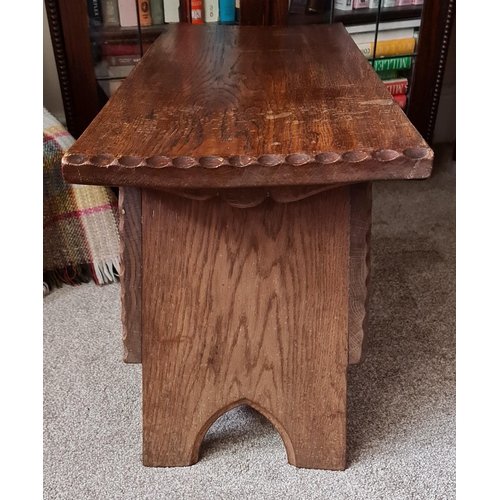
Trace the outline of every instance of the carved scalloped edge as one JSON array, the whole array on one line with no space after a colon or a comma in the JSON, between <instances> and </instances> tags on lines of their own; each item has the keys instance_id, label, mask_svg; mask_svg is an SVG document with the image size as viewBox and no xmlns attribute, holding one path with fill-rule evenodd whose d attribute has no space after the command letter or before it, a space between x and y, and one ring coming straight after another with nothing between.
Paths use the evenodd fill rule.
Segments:
<instances>
[{"instance_id":1,"label":"carved scalloped edge","mask_svg":"<svg viewBox=\"0 0 500 500\"><path fill-rule=\"evenodd\" d=\"M403 156L414 161L425 159L432 155L432 150L427 147L406 148L401 152L389 149L376 150L370 152L361 150L345 152L341 154L333 151L320 153L313 156L301 153L296 153L288 155L266 154L259 157L243 156L232 156L228 157L216 156L204 156L197 158L186 156L181 156L173 158L166 156L154 156L147 158L136 156L125 156L117 157L111 154L102 154L90 157L84 154L68 153L63 157L63 165L70 165L74 166L85 165L107 168L112 166L128 168L143 168L160 169L167 168L188 169L194 167L199 167L207 169L216 169L222 166L231 166L235 168L240 168L252 166L258 166L273 167L281 165L296 167L307 165L327 165L337 163L341 164L350 163L358 163L368 160L376 160L384 163L393 161Z\"/></svg>"}]
</instances>

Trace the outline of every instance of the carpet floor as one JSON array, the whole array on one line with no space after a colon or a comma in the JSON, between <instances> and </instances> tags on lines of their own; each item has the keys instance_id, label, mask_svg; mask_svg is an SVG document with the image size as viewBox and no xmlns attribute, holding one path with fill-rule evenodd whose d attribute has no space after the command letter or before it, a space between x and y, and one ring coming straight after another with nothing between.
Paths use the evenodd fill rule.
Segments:
<instances>
[{"instance_id":1,"label":"carpet floor","mask_svg":"<svg viewBox=\"0 0 500 500\"><path fill-rule=\"evenodd\" d=\"M376 499L391 500L455 499L455 165L449 145L437 145L433 177L423 181L393 181L373 184L372 266L368 349L365 363L348 369L348 470L341 472L299 469L288 464L282 440L269 422L250 407L242 406L226 413L211 426L203 441L200 460L195 466L176 468L145 468L141 462L141 366L122 363L119 285L63 287L44 297L44 498L49 499L267 499Z\"/></svg>"}]
</instances>

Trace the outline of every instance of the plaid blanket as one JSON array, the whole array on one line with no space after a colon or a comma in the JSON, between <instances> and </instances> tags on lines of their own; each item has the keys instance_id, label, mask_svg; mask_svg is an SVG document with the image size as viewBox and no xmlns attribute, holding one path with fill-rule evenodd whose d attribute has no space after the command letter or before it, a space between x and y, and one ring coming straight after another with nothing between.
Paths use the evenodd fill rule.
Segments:
<instances>
[{"instance_id":1,"label":"plaid blanket","mask_svg":"<svg viewBox=\"0 0 500 500\"><path fill-rule=\"evenodd\" d=\"M97 186L74 185L66 183L62 178L61 163L62 156L74 142L73 138L55 117L44 108L43 119L43 269L44 288L60 287L63 283L72 284L93 281L100 285L116 281L119 273L119 246L117 200L111 189Z\"/></svg>"}]
</instances>

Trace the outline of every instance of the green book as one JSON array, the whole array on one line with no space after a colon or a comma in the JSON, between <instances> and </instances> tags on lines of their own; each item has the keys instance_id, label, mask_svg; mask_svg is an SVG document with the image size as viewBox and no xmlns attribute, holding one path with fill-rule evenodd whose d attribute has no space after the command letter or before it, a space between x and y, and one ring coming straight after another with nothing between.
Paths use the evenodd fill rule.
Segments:
<instances>
[{"instance_id":1,"label":"green book","mask_svg":"<svg viewBox=\"0 0 500 500\"><path fill-rule=\"evenodd\" d=\"M164 24L163 1L164 0L150 0L150 12L152 20L152 24L155 25Z\"/></svg>"},{"instance_id":2,"label":"green book","mask_svg":"<svg viewBox=\"0 0 500 500\"><path fill-rule=\"evenodd\" d=\"M370 60L370 64L374 67L375 71L396 70L400 70L409 69L411 66L411 59L410 55L405 57L400 57L377 59L374 62Z\"/></svg>"},{"instance_id":3,"label":"green book","mask_svg":"<svg viewBox=\"0 0 500 500\"><path fill-rule=\"evenodd\" d=\"M394 79L399 77L399 74L397 70L378 70L380 71L376 71L377 75L383 80L389 80Z\"/></svg>"}]
</instances>

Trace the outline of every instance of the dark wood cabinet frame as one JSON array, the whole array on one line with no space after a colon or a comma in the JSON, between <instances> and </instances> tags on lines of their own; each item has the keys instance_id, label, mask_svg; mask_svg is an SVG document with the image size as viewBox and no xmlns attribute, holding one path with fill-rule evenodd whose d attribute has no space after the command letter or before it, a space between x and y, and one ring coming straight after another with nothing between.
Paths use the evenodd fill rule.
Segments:
<instances>
[{"instance_id":1,"label":"dark wood cabinet frame","mask_svg":"<svg viewBox=\"0 0 500 500\"><path fill-rule=\"evenodd\" d=\"M80 136L100 110L103 104L95 77L89 35L86 0L45 0L47 14L65 113L67 129L76 138ZM431 144L435 124L451 33L455 16L455 0L425 0L422 13L418 50L411 84L412 88L407 113L408 117L427 142ZM286 24L288 0L241 0L241 9L240 18L242 24Z\"/></svg>"}]
</instances>

